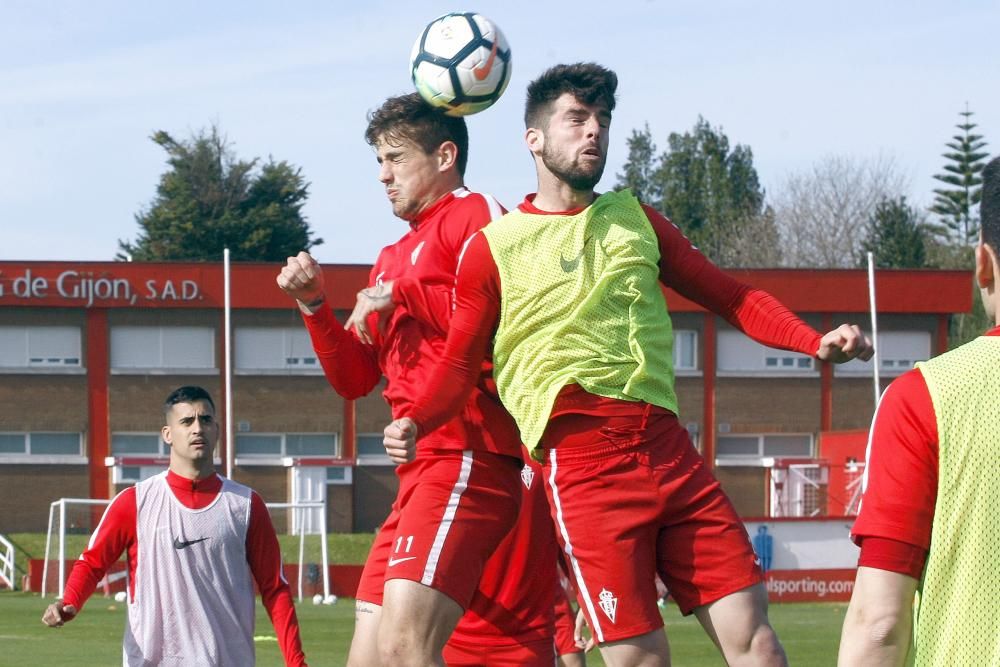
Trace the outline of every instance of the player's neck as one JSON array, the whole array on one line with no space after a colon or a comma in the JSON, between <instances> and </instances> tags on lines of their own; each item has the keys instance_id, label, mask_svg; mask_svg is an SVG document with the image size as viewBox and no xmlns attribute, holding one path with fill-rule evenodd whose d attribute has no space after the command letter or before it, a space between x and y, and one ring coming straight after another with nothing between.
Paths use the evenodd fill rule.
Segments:
<instances>
[{"instance_id":1,"label":"player's neck","mask_svg":"<svg viewBox=\"0 0 1000 667\"><path fill-rule=\"evenodd\" d=\"M540 210L552 212L576 210L589 206L594 200L596 196L592 189L584 191L576 190L564 182L556 179L548 179L539 177L538 190L532 204Z\"/></svg>"},{"instance_id":2,"label":"player's neck","mask_svg":"<svg viewBox=\"0 0 1000 667\"><path fill-rule=\"evenodd\" d=\"M202 480L211 477L215 472L213 463L209 460L203 464L199 462L184 460L175 460L171 459L168 468L173 473L184 478L194 480Z\"/></svg>"}]
</instances>

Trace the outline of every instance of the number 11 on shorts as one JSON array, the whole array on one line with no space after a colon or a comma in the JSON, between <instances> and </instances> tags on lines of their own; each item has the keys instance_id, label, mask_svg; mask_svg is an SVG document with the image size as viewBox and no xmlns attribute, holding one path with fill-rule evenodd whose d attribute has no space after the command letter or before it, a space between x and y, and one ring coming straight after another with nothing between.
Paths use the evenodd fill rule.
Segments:
<instances>
[{"instance_id":1,"label":"number 11 on shorts","mask_svg":"<svg viewBox=\"0 0 1000 667\"><path fill-rule=\"evenodd\" d=\"M392 567L403 562L415 559L415 556L409 556L398 558L394 557L398 555L405 539L405 549L403 553L409 553L411 549L414 535L404 537L402 536L397 537L393 557L390 557L388 563L388 567Z\"/></svg>"}]
</instances>

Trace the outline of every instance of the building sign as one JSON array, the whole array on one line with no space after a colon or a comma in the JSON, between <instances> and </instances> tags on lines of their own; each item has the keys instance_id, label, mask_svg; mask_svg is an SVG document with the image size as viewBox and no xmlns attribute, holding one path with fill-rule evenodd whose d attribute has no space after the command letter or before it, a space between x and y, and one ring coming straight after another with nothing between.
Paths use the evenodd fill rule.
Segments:
<instances>
[{"instance_id":1,"label":"building sign","mask_svg":"<svg viewBox=\"0 0 1000 667\"><path fill-rule=\"evenodd\" d=\"M223 308L225 300L223 267L220 263L66 262L0 262L0 306L95 308ZM282 265L263 263L234 263L231 268L231 301L233 308L274 309L294 308L294 302L277 287L275 280ZM354 308L357 291L366 286L370 267L359 265L324 266L327 299L333 308Z\"/></svg>"},{"instance_id":2,"label":"building sign","mask_svg":"<svg viewBox=\"0 0 1000 667\"><path fill-rule=\"evenodd\" d=\"M136 285L129 278L118 277L108 272L97 274L91 271L69 269L61 272L53 278L33 272L30 267L19 275L0 275L0 300L9 297L26 301L58 298L78 306L89 307L113 303L133 306L150 301L158 302L177 301L193 302L202 300L202 291L198 282L191 279L149 278Z\"/></svg>"},{"instance_id":3,"label":"building sign","mask_svg":"<svg viewBox=\"0 0 1000 667\"><path fill-rule=\"evenodd\" d=\"M176 270L164 265L151 265L140 271L127 264L111 265L61 267L28 265L18 268L0 267L0 305L42 305L84 307L113 307L216 306L209 289L209 304L203 303L206 299L205 278L203 270L180 267ZM221 286L214 292L221 292Z\"/></svg>"}]
</instances>

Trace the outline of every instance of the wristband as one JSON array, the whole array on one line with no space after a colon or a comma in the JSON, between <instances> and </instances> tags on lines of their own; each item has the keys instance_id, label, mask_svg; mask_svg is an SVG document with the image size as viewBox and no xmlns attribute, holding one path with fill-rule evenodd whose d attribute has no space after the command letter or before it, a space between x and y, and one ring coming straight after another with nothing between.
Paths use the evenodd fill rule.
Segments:
<instances>
[{"instance_id":1,"label":"wristband","mask_svg":"<svg viewBox=\"0 0 1000 667\"><path fill-rule=\"evenodd\" d=\"M303 305L308 308L311 309L317 308L325 302L325 295L320 294L320 296L310 302L303 302Z\"/></svg>"}]
</instances>

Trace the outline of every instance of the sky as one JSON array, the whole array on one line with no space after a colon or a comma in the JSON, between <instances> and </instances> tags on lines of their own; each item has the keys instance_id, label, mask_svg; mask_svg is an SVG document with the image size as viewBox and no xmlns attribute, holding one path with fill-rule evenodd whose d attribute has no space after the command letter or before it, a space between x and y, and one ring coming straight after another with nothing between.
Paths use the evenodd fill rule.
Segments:
<instances>
[{"instance_id":1,"label":"sky","mask_svg":"<svg viewBox=\"0 0 1000 667\"><path fill-rule=\"evenodd\" d=\"M411 45L426 23L445 12L475 10L491 18L505 34L513 52L513 76L499 103L468 119L471 143L466 182L473 190L492 192L510 208L535 189L534 168L523 142L522 102L527 83L549 66L563 62L596 61L617 71L620 82L607 168L598 190L611 189L627 157L627 136L647 123L660 150L671 132L690 131L699 115L753 151L755 165L769 196L779 192L784 180L832 154L861 160L890 157L906 177L910 202L929 205L945 147L967 102L991 152L1000 153L1000 49L996 49L1000 2L847 1L839 3L621 0L616 1L483 0L476 6L431 1L299 2L212 1L0 0L0 260L104 261L113 259L120 239L134 240L139 230L134 216L151 203L167 155L148 138L161 129L180 139L216 123L241 159L273 157L299 167L311 187L304 212L316 235L326 240L312 252L323 263L372 263L379 250L406 232L405 223L393 217L379 181L373 152L363 139L367 113L389 96L412 91L407 69Z\"/></svg>"}]
</instances>

